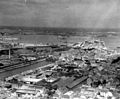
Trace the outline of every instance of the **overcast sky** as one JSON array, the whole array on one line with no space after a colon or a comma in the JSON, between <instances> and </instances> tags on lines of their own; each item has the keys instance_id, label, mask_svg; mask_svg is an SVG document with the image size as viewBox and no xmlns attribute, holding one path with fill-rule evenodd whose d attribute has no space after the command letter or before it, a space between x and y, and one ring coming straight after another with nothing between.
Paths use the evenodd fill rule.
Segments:
<instances>
[{"instance_id":1,"label":"overcast sky","mask_svg":"<svg viewBox=\"0 0 120 99\"><path fill-rule=\"evenodd\" d=\"M120 0L0 0L0 25L7 25L13 26L11 25L18 26L30 26L49 27L76 27L95 28L120 28Z\"/></svg>"}]
</instances>

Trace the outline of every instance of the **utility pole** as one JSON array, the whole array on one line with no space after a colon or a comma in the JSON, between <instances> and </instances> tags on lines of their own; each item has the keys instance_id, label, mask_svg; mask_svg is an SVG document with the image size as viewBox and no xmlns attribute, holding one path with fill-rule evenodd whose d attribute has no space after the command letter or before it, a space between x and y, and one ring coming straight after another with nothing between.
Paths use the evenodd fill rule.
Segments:
<instances>
[{"instance_id":1,"label":"utility pole","mask_svg":"<svg viewBox=\"0 0 120 99\"><path fill-rule=\"evenodd\" d=\"M11 49L9 47L9 60L11 57Z\"/></svg>"},{"instance_id":2,"label":"utility pole","mask_svg":"<svg viewBox=\"0 0 120 99\"><path fill-rule=\"evenodd\" d=\"M8 57L10 60L11 56L11 51L12 45L10 43L8 46L9 53Z\"/></svg>"}]
</instances>

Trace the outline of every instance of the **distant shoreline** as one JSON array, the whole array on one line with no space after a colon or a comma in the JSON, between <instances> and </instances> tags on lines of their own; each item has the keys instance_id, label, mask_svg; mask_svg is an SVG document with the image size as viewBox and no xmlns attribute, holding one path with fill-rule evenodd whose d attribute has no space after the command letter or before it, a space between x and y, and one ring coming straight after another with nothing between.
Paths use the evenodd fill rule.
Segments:
<instances>
[{"instance_id":1,"label":"distant shoreline","mask_svg":"<svg viewBox=\"0 0 120 99\"><path fill-rule=\"evenodd\" d=\"M101 37L104 36L108 36L108 34L114 36L119 35L120 29L106 29L108 28L104 29L101 29L95 28L96 29L92 28L64 28L48 27L32 27L16 26L0 26L0 33L5 33L7 35L54 35L69 36L82 36L93 35L97 35Z\"/></svg>"}]
</instances>

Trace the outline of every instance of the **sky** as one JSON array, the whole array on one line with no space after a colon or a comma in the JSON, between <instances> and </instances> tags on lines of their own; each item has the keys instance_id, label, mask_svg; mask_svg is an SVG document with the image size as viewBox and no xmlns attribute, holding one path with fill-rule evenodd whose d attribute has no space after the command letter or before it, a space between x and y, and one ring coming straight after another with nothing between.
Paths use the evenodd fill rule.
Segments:
<instances>
[{"instance_id":1,"label":"sky","mask_svg":"<svg viewBox=\"0 0 120 99\"><path fill-rule=\"evenodd\" d=\"M24 26L51 27L55 27L82 28L120 28L120 0L0 0L0 26Z\"/></svg>"}]
</instances>

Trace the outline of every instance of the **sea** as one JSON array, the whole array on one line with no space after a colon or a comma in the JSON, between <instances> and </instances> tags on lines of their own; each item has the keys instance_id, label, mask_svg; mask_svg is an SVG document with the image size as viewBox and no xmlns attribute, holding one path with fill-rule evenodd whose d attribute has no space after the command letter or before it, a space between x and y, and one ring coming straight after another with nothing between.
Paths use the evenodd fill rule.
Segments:
<instances>
[{"instance_id":1,"label":"sea","mask_svg":"<svg viewBox=\"0 0 120 99\"><path fill-rule=\"evenodd\" d=\"M86 36L70 36L66 38L65 39L59 36L53 35L21 35L17 36L12 36L15 37L19 38L18 41L18 42L23 43L27 43L40 44L38 43L47 44L51 44L56 45L56 44L60 45L61 44L65 44L66 41L68 44L73 44L79 42L84 42L86 40L97 39L105 42L106 47L112 49L117 49L115 48L120 47L120 35L114 36L100 37L94 37L90 35Z\"/></svg>"},{"instance_id":2,"label":"sea","mask_svg":"<svg viewBox=\"0 0 120 99\"><path fill-rule=\"evenodd\" d=\"M104 41L107 47L113 49L117 48L115 47L120 47L120 29L115 29L109 28L111 29L103 28L102 29L96 28L98 29L90 28L61 28L47 27L32 27L16 26L0 26L0 33L3 37L3 34L9 36L16 37L18 38L18 42L25 43L33 43L40 44L38 43L49 44L63 44L65 42L73 44L77 42L83 42L85 40L89 40L94 38L97 39Z\"/></svg>"}]
</instances>

